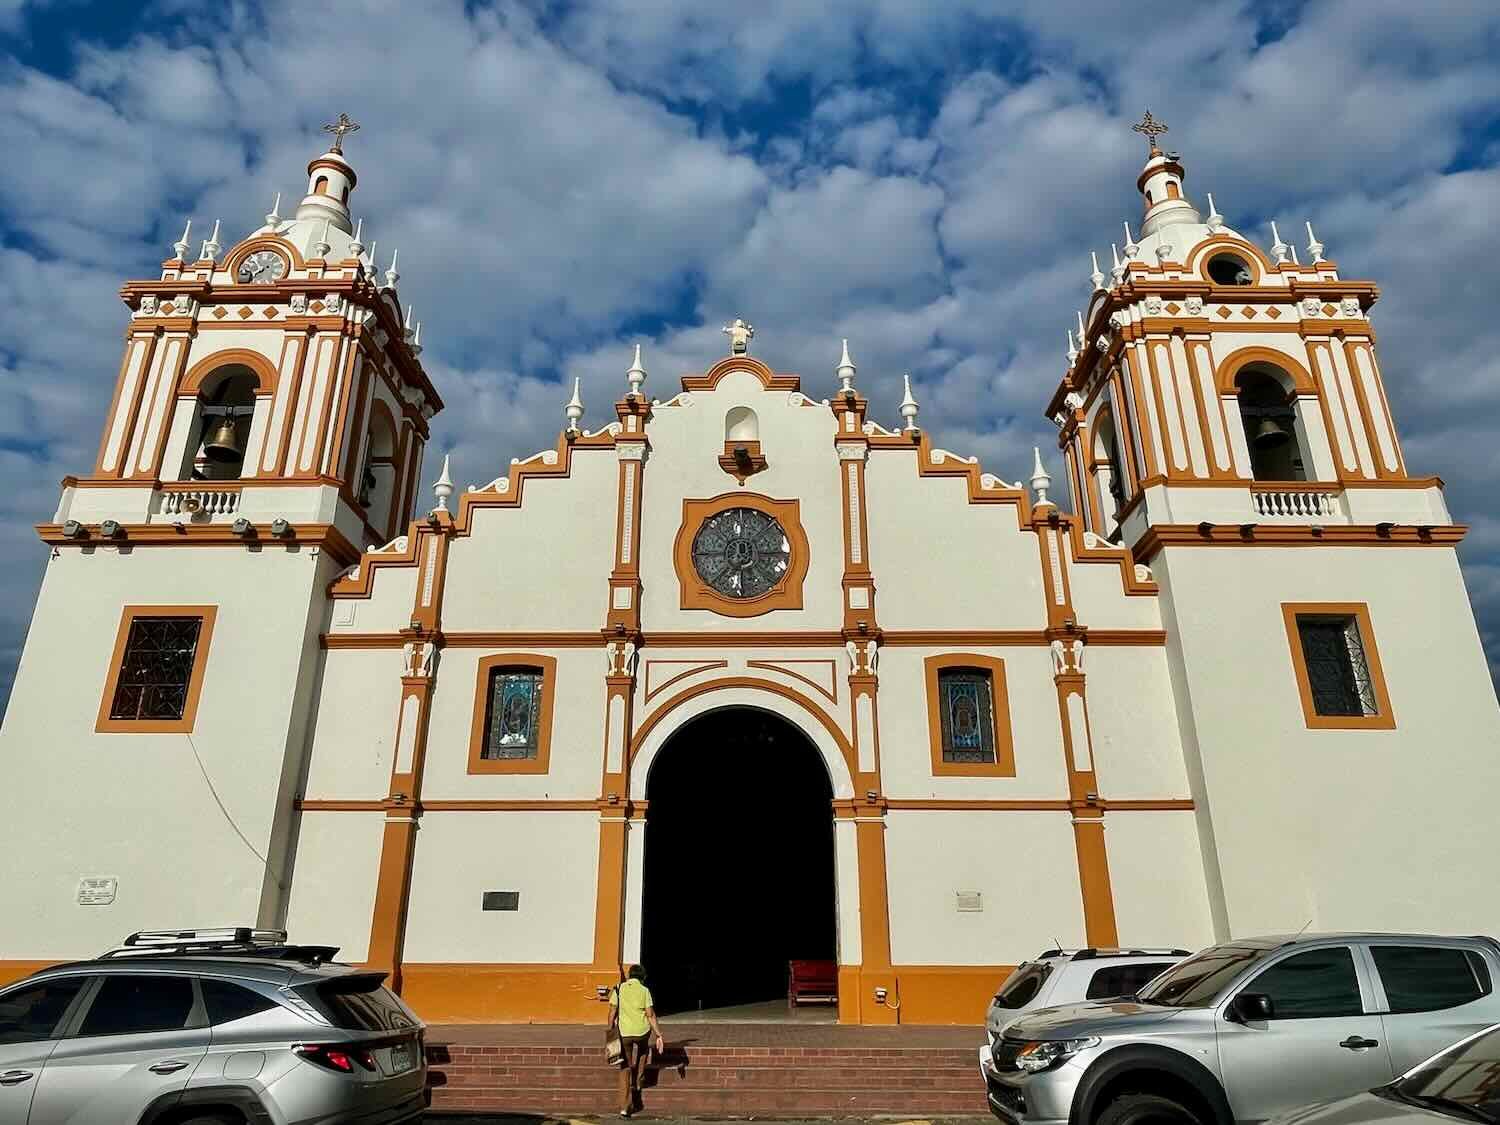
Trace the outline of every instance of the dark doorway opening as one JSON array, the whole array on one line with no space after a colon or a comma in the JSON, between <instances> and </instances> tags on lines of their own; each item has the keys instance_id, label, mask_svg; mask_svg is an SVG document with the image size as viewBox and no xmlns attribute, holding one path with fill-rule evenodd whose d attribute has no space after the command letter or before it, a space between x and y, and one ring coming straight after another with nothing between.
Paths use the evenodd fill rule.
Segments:
<instances>
[{"instance_id":1,"label":"dark doorway opening","mask_svg":"<svg viewBox=\"0 0 1500 1125\"><path fill-rule=\"evenodd\" d=\"M830 781L817 749L794 725L772 714L749 708L732 708L695 718L672 736L654 761L647 782L648 813L644 861L642 961L660 1015L785 1000L790 959L836 960L834 844Z\"/></svg>"}]
</instances>

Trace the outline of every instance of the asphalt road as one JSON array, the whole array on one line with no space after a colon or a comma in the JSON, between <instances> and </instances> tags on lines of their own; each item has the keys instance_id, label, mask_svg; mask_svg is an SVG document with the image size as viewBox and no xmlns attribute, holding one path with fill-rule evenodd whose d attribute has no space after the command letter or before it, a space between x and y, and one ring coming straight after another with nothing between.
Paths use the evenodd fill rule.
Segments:
<instances>
[{"instance_id":1,"label":"asphalt road","mask_svg":"<svg viewBox=\"0 0 1500 1125\"><path fill-rule=\"evenodd\" d=\"M513 1116L434 1114L425 1119L428 1125L592 1125L620 1121L618 1117L555 1118L532 1116ZM840 1125L986 1125L993 1120L987 1117L904 1118L886 1116L875 1118L815 1118L802 1121L775 1119L776 1125L828 1125L836 1119ZM685 1118L658 1118L641 1115L629 1119L642 1125L744 1125L746 1121L773 1120L753 1117L733 1119Z\"/></svg>"}]
</instances>

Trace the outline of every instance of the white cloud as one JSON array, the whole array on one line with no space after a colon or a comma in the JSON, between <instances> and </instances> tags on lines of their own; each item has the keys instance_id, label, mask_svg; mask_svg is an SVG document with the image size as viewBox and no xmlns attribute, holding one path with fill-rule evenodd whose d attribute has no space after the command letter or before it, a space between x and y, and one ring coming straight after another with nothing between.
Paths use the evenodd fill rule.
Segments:
<instances>
[{"instance_id":1,"label":"white cloud","mask_svg":"<svg viewBox=\"0 0 1500 1125\"><path fill-rule=\"evenodd\" d=\"M306 9L281 0L265 6L181 7L185 28L160 15L123 48L83 47L65 79L13 62L0 69L0 149L14 156L0 165L0 292L0 567L34 577L43 554L28 525L51 514L58 476L89 465L120 354L120 280L150 274L187 217L225 219L227 244L255 226L276 190L297 199L322 120L346 109L365 124L347 148L362 177L353 202L383 252L401 246L404 297L425 322L426 363L450 407L434 424L437 446L452 448L458 484L482 484L555 438L572 375L581 376L591 426L607 419L642 324L655 396L724 352L718 325L737 314L757 324L756 352L821 397L832 388L839 336L849 336L877 417L894 425L902 371L912 371L927 429L1007 480L1029 475L1031 445L1054 449L1041 411L1062 372L1063 331L1087 296L1088 249L1104 250L1141 208L1133 187L1144 144L1127 126L1147 104L1170 123L1198 198L1207 186L1233 223L1256 235L1268 217L1311 218L1346 274L1378 280L1381 359L1412 471L1442 473L1455 515L1476 525L1463 557L1488 639L1500 640L1500 455L1486 433L1500 403L1500 329L1488 306L1500 280L1490 229L1500 150L1482 131L1500 112L1500 75L1490 61L1500 13L1480 6L1339 1L1304 7L1229 2L1191 6L1145 29L1140 11L1072 0L994 4L775 0L755 6L682 0L599 0L567 6L433 4L335 3L337 35L295 35ZM0 597L0 669L8 669L31 606L32 577ZM1450 170L1456 152L1477 167Z\"/></svg>"}]
</instances>

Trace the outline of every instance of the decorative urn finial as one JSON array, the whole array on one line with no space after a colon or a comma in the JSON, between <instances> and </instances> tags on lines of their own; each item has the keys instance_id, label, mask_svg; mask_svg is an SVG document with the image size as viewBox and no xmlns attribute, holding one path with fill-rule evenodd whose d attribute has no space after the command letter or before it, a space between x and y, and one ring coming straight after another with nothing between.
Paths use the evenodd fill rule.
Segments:
<instances>
[{"instance_id":1,"label":"decorative urn finial","mask_svg":"<svg viewBox=\"0 0 1500 1125\"><path fill-rule=\"evenodd\" d=\"M1034 462L1033 471L1030 483L1035 493L1035 504L1039 506L1052 504L1048 496L1051 483L1051 478L1044 468L1040 456L1039 447L1034 447Z\"/></svg>"},{"instance_id":2,"label":"decorative urn finial","mask_svg":"<svg viewBox=\"0 0 1500 1125\"><path fill-rule=\"evenodd\" d=\"M836 370L836 374L840 382L840 393L847 397L852 397L855 393L854 383L856 372L856 367L850 355L847 337L842 342L842 354Z\"/></svg>"},{"instance_id":3,"label":"decorative urn finial","mask_svg":"<svg viewBox=\"0 0 1500 1125\"><path fill-rule=\"evenodd\" d=\"M648 378L648 374L642 363L642 346L637 342L634 346L634 355L632 363L626 374L629 387L628 396L637 398L644 397L642 387Z\"/></svg>"},{"instance_id":4,"label":"decorative urn finial","mask_svg":"<svg viewBox=\"0 0 1500 1125\"><path fill-rule=\"evenodd\" d=\"M434 484L433 489L436 500L436 504L433 511L448 512L448 501L452 494L454 489L450 473L450 454L445 454L440 476Z\"/></svg>"},{"instance_id":5,"label":"decorative urn finial","mask_svg":"<svg viewBox=\"0 0 1500 1125\"><path fill-rule=\"evenodd\" d=\"M579 421L583 416L585 408L581 398L581 379L575 376L575 383L571 398L565 407L565 414L568 420L567 432L573 436L579 433Z\"/></svg>"},{"instance_id":6,"label":"decorative urn finial","mask_svg":"<svg viewBox=\"0 0 1500 1125\"><path fill-rule=\"evenodd\" d=\"M904 385L904 395L899 409L904 422L903 429L909 433L915 433L918 429L916 421L920 408L912 393L910 375L906 373L903 377Z\"/></svg>"}]
</instances>

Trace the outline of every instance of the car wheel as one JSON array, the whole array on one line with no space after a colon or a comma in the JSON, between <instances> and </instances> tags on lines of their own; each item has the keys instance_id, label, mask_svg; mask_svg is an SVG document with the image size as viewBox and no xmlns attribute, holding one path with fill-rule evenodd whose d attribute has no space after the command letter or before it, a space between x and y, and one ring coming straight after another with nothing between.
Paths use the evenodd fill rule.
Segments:
<instances>
[{"instance_id":1,"label":"car wheel","mask_svg":"<svg viewBox=\"0 0 1500 1125\"><path fill-rule=\"evenodd\" d=\"M1152 1094L1129 1094L1117 1098L1110 1102L1096 1120L1096 1125L1208 1125L1199 1121L1198 1116L1182 1104L1169 1098Z\"/></svg>"}]
</instances>

